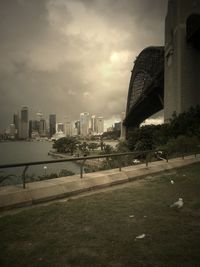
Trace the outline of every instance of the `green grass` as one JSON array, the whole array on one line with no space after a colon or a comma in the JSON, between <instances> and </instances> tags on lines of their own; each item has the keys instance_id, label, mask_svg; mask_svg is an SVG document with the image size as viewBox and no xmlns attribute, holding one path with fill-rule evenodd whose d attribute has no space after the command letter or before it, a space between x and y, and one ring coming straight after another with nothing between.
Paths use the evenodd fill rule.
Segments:
<instances>
[{"instance_id":1,"label":"green grass","mask_svg":"<svg viewBox=\"0 0 200 267\"><path fill-rule=\"evenodd\" d=\"M65 202L58 202L25 210L17 214L4 216L0 220L0 266L49 266L106 267L141 267L146 266L151 267L195 267L200 266L200 251L199 247L200 241L200 163L180 169L172 175L164 175L154 179L149 179L139 185L132 183L127 187L84 197ZM180 197L184 199L184 208L180 211L173 210L168 206ZM140 240L135 240L136 236L145 233L146 237ZM173 186L170 182L171 178L176 182ZM135 218L130 217L133 213Z\"/></svg>"}]
</instances>

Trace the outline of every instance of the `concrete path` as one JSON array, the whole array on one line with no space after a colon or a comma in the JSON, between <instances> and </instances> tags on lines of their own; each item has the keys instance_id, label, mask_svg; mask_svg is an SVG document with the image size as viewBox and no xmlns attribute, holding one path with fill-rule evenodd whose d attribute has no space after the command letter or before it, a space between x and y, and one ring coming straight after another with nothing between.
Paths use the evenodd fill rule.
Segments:
<instances>
[{"instance_id":1,"label":"concrete path","mask_svg":"<svg viewBox=\"0 0 200 267\"><path fill-rule=\"evenodd\" d=\"M26 189L22 189L22 185L12 186L6 186L0 187L0 211L6 210L14 208L21 207L44 202L46 201L68 197L80 194L81 193L96 189L100 189L118 184L120 184L134 181L135 180L143 178L149 175L161 173L175 168L179 168L186 165L192 164L196 162L200 162L200 154L198 154L196 158L192 156L185 157L184 159L180 158L170 159L168 163L165 161L158 161L149 163L148 167L144 164L126 167L122 168L121 172L117 169L85 174L81 180L79 175L57 178L38 182L28 183L26 185Z\"/></svg>"}]
</instances>

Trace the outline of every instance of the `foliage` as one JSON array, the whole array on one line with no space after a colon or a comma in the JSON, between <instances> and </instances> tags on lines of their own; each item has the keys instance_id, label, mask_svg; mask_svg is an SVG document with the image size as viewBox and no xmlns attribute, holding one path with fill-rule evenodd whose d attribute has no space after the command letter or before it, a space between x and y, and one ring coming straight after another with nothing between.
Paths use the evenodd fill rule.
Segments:
<instances>
[{"instance_id":1,"label":"foliage","mask_svg":"<svg viewBox=\"0 0 200 267\"><path fill-rule=\"evenodd\" d=\"M102 134L102 138L105 139L111 139L114 140L112 139L117 140L120 136L120 130L112 130L114 131L105 132Z\"/></svg>"},{"instance_id":2,"label":"foliage","mask_svg":"<svg viewBox=\"0 0 200 267\"><path fill-rule=\"evenodd\" d=\"M59 173L60 174L55 173L47 174L37 177L40 179L38 180L45 180L57 178L62 177L71 176L75 174L74 172L66 169L62 169Z\"/></svg>"},{"instance_id":3,"label":"foliage","mask_svg":"<svg viewBox=\"0 0 200 267\"><path fill-rule=\"evenodd\" d=\"M98 148L99 148L99 144L94 142L88 144L88 149L93 151Z\"/></svg>"},{"instance_id":4,"label":"foliage","mask_svg":"<svg viewBox=\"0 0 200 267\"><path fill-rule=\"evenodd\" d=\"M167 147L171 150L178 149L177 151L184 151L182 150L188 151L192 149L193 143L199 143L200 137L200 106L195 107L191 107L188 111L178 115L174 113L169 123L161 125L147 125L133 130L128 138L127 144L129 149L133 151L134 150L138 151L145 150L149 150L156 149L162 147ZM196 138L196 142L192 137Z\"/></svg>"},{"instance_id":5,"label":"foliage","mask_svg":"<svg viewBox=\"0 0 200 267\"><path fill-rule=\"evenodd\" d=\"M90 154L88 146L88 143L86 142L84 142L80 144L79 145L78 147L80 151L81 151L84 156L86 156Z\"/></svg>"},{"instance_id":6,"label":"foliage","mask_svg":"<svg viewBox=\"0 0 200 267\"><path fill-rule=\"evenodd\" d=\"M59 173L58 177L59 176L60 177L71 176L75 174L74 172L66 169L62 169Z\"/></svg>"},{"instance_id":7,"label":"foliage","mask_svg":"<svg viewBox=\"0 0 200 267\"><path fill-rule=\"evenodd\" d=\"M57 151L57 152L64 153L70 153L72 156L73 154L77 149L78 148L78 144L81 142L75 137L72 137L68 136L70 137L64 137L57 140L55 142L53 146Z\"/></svg>"},{"instance_id":8,"label":"foliage","mask_svg":"<svg viewBox=\"0 0 200 267\"><path fill-rule=\"evenodd\" d=\"M0 175L0 184L4 182L4 181L13 177L16 177L16 175L12 175L10 174L8 175ZM1 171L1 173L2 173L2 172Z\"/></svg>"},{"instance_id":9,"label":"foliage","mask_svg":"<svg viewBox=\"0 0 200 267\"><path fill-rule=\"evenodd\" d=\"M167 144L159 148L162 150L164 150L168 151L168 153L172 154L177 152L184 153L193 152L197 151L198 146L199 142L198 138L194 136L193 137L189 137L181 135L176 138L172 139L170 139L167 143Z\"/></svg>"},{"instance_id":10,"label":"foliage","mask_svg":"<svg viewBox=\"0 0 200 267\"><path fill-rule=\"evenodd\" d=\"M116 151L119 153L123 153L131 151L130 150L128 146L128 142L126 141L119 141L119 142L116 146Z\"/></svg>"},{"instance_id":11,"label":"foliage","mask_svg":"<svg viewBox=\"0 0 200 267\"><path fill-rule=\"evenodd\" d=\"M114 148L110 145L108 144L103 144L103 151L102 149L101 154L111 154L115 152Z\"/></svg>"}]
</instances>

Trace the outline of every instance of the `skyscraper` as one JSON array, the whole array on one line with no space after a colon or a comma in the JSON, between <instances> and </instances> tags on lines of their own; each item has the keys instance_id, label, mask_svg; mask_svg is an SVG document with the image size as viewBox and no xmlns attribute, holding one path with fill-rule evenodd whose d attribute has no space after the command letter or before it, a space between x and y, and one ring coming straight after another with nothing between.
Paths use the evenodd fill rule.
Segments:
<instances>
[{"instance_id":1,"label":"skyscraper","mask_svg":"<svg viewBox=\"0 0 200 267\"><path fill-rule=\"evenodd\" d=\"M62 123L57 123L57 132L63 132L64 134L64 124Z\"/></svg>"},{"instance_id":2,"label":"skyscraper","mask_svg":"<svg viewBox=\"0 0 200 267\"><path fill-rule=\"evenodd\" d=\"M13 123L15 126L15 137L16 139L19 135L19 115L18 114L14 114L13 117Z\"/></svg>"},{"instance_id":3,"label":"skyscraper","mask_svg":"<svg viewBox=\"0 0 200 267\"><path fill-rule=\"evenodd\" d=\"M20 139L27 139L29 134L28 127L29 126L28 123L28 107L22 107L21 112L21 123L20 127L21 125L20 129L21 127L20 136L19 135Z\"/></svg>"},{"instance_id":4,"label":"skyscraper","mask_svg":"<svg viewBox=\"0 0 200 267\"><path fill-rule=\"evenodd\" d=\"M69 118L66 118L65 125L65 135L68 136L72 136L72 124Z\"/></svg>"},{"instance_id":5,"label":"skyscraper","mask_svg":"<svg viewBox=\"0 0 200 267\"><path fill-rule=\"evenodd\" d=\"M92 115L91 118L91 129L92 133L97 133L97 120L96 115Z\"/></svg>"},{"instance_id":6,"label":"skyscraper","mask_svg":"<svg viewBox=\"0 0 200 267\"><path fill-rule=\"evenodd\" d=\"M40 121L36 120L30 120L29 123L29 137L32 138L32 135L37 136L38 136L39 133Z\"/></svg>"},{"instance_id":7,"label":"skyscraper","mask_svg":"<svg viewBox=\"0 0 200 267\"><path fill-rule=\"evenodd\" d=\"M56 114L50 114L49 117L49 134L51 138L56 132Z\"/></svg>"},{"instance_id":8,"label":"skyscraper","mask_svg":"<svg viewBox=\"0 0 200 267\"><path fill-rule=\"evenodd\" d=\"M80 135L80 121L79 120L75 122L75 127L77 130L77 135Z\"/></svg>"},{"instance_id":9,"label":"skyscraper","mask_svg":"<svg viewBox=\"0 0 200 267\"><path fill-rule=\"evenodd\" d=\"M83 112L85 113L81 113L80 116L80 132L82 136L87 136L89 132L89 113L87 112Z\"/></svg>"},{"instance_id":10,"label":"skyscraper","mask_svg":"<svg viewBox=\"0 0 200 267\"><path fill-rule=\"evenodd\" d=\"M41 119L39 122L39 133L41 137L47 136L46 135L47 130L46 127L46 123L45 119Z\"/></svg>"},{"instance_id":11,"label":"skyscraper","mask_svg":"<svg viewBox=\"0 0 200 267\"><path fill-rule=\"evenodd\" d=\"M100 135L101 134L104 132L104 121L103 117L98 117L97 120L97 131Z\"/></svg>"}]
</instances>

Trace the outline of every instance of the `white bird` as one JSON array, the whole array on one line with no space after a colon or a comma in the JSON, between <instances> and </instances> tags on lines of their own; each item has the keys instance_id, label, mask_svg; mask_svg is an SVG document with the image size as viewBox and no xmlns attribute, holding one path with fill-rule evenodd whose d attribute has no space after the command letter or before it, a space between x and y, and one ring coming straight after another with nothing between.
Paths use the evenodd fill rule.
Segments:
<instances>
[{"instance_id":1,"label":"white bird","mask_svg":"<svg viewBox=\"0 0 200 267\"><path fill-rule=\"evenodd\" d=\"M144 234L140 234L142 235L138 235L135 239L142 239L147 235Z\"/></svg>"},{"instance_id":2,"label":"white bird","mask_svg":"<svg viewBox=\"0 0 200 267\"><path fill-rule=\"evenodd\" d=\"M132 218L135 216L133 215L128 216L131 218Z\"/></svg>"},{"instance_id":3,"label":"white bird","mask_svg":"<svg viewBox=\"0 0 200 267\"><path fill-rule=\"evenodd\" d=\"M172 183L170 184L174 184L174 181L173 180L169 181Z\"/></svg>"},{"instance_id":4,"label":"white bird","mask_svg":"<svg viewBox=\"0 0 200 267\"><path fill-rule=\"evenodd\" d=\"M175 208L179 209L182 208L184 203L183 204L183 199L181 198L179 198L178 201L177 201L171 205L170 206L171 208Z\"/></svg>"},{"instance_id":5,"label":"white bird","mask_svg":"<svg viewBox=\"0 0 200 267\"><path fill-rule=\"evenodd\" d=\"M139 164L140 162L140 160L136 159L134 159L133 162L133 164Z\"/></svg>"}]
</instances>

